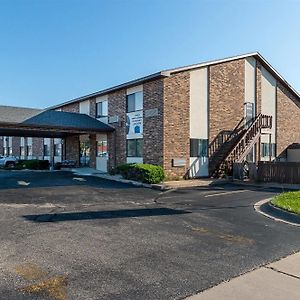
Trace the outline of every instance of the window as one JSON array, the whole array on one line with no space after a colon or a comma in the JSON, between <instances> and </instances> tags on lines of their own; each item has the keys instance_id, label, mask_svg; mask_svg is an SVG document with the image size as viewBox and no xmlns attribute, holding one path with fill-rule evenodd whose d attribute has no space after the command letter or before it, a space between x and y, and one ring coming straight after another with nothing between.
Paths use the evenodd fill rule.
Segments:
<instances>
[{"instance_id":1,"label":"window","mask_svg":"<svg viewBox=\"0 0 300 300\"><path fill-rule=\"evenodd\" d=\"M50 156L50 145L48 144L44 144L43 149L43 156Z\"/></svg>"},{"instance_id":2,"label":"window","mask_svg":"<svg viewBox=\"0 0 300 300\"><path fill-rule=\"evenodd\" d=\"M206 139L190 139L190 157L207 157L208 155L208 140Z\"/></svg>"},{"instance_id":3,"label":"window","mask_svg":"<svg viewBox=\"0 0 300 300\"><path fill-rule=\"evenodd\" d=\"M97 156L100 157L107 157L108 153L107 152L107 141L105 140L101 141L97 141Z\"/></svg>"},{"instance_id":4,"label":"window","mask_svg":"<svg viewBox=\"0 0 300 300\"><path fill-rule=\"evenodd\" d=\"M108 101L104 101L96 103L96 118L104 117L108 116Z\"/></svg>"},{"instance_id":5,"label":"window","mask_svg":"<svg viewBox=\"0 0 300 300\"><path fill-rule=\"evenodd\" d=\"M127 141L127 157L143 157L143 139L130 139L128 140Z\"/></svg>"},{"instance_id":6,"label":"window","mask_svg":"<svg viewBox=\"0 0 300 300\"><path fill-rule=\"evenodd\" d=\"M270 155L270 149L271 151L271 157L275 157L276 153L276 144L274 143L268 144L270 143L262 143L261 146L261 156L264 157L269 157Z\"/></svg>"},{"instance_id":7,"label":"window","mask_svg":"<svg viewBox=\"0 0 300 300\"><path fill-rule=\"evenodd\" d=\"M143 92L138 92L133 94L127 95L127 113L132 112L140 110L144 109L143 108Z\"/></svg>"},{"instance_id":8,"label":"window","mask_svg":"<svg viewBox=\"0 0 300 300\"><path fill-rule=\"evenodd\" d=\"M27 156L32 156L32 145L27 145Z\"/></svg>"},{"instance_id":9,"label":"window","mask_svg":"<svg viewBox=\"0 0 300 300\"><path fill-rule=\"evenodd\" d=\"M25 147L24 146L20 146L20 156L25 156Z\"/></svg>"},{"instance_id":10,"label":"window","mask_svg":"<svg viewBox=\"0 0 300 300\"><path fill-rule=\"evenodd\" d=\"M61 144L54 144L54 156L61 156Z\"/></svg>"},{"instance_id":11,"label":"window","mask_svg":"<svg viewBox=\"0 0 300 300\"><path fill-rule=\"evenodd\" d=\"M11 148L9 147L5 147L3 148L4 152L3 150L4 154L4 156L8 156L11 155Z\"/></svg>"}]
</instances>

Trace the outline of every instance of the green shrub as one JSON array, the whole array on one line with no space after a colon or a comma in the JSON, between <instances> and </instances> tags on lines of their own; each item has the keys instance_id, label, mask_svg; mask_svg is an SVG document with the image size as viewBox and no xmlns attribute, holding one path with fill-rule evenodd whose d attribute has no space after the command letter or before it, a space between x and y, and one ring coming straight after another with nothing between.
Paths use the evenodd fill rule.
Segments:
<instances>
[{"instance_id":1,"label":"green shrub","mask_svg":"<svg viewBox=\"0 0 300 300\"><path fill-rule=\"evenodd\" d=\"M125 178L131 180L140 181L140 182L153 184L158 183L164 180L165 177L163 168L159 166L147 164L124 164L117 167L117 172L123 176Z\"/></svg>"},{"instance_id":2,"label":"green shrub","mask_svg":"<svg viewBox=\"0 0 300 300\"><path fill-rule=\"evenodd\" d=\"M40 160L34 159L36 160L22 160L18 161L17 166L16 164L16 169L23 169L40 170L45 170L49 169L49 161L47 160Z\"/></svg>"}]
</instances>

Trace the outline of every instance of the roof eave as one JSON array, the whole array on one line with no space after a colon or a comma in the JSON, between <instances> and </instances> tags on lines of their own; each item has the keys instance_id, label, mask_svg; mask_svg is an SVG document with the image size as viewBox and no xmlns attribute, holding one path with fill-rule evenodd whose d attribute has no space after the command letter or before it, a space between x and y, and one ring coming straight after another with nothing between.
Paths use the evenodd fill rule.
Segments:
<instances>
[{"instance_id":1,"label":"roof eave","mask_svg":"<svg viewBox=\"0 0 300 300\"><path fill-rule=\"evenodd\" d=\"M63 106L75 103L89 99L95 97L99 97L118 90L125 88L129 88L136 85L162 77L166 77L169 76L167 72L158 72L138 79L132 80L122 84L118 85L93 93L80 97L64 102L60 104L49 107L49 108L46 109L49 110L57 109Z\"/></svg>"}]
</instances>

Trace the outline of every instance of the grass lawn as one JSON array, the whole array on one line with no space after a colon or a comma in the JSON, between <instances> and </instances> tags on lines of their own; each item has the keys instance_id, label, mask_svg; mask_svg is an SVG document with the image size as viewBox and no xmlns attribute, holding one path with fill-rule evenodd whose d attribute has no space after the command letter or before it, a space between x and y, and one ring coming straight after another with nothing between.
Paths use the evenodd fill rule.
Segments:
<instances>
[{"instance_id":1,"label":"grass lawn","mask_svg":"<svg viewBox=\"0 0 300 300\"><path fill-rule=\"evenodd\" d=\"M283 193L274 197L271 201L271 203L275 206L283 209L300 215L300 191L297 191L293 192L289 192Z\"/></svg>"}]
</instances>

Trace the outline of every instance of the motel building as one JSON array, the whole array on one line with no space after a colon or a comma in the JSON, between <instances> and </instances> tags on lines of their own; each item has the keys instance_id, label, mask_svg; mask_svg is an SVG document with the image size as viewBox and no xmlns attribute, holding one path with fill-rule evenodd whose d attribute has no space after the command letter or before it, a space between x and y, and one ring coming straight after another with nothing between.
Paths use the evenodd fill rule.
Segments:
<instances>
[{"instance_id":1,"label":"motel building","mask_svg":"<svg viewBox=\"0 0 300 300\"><path fill-rule=\"evenodd\" d=\"M0 155L12 155L24 159L48 159L52 164L66 160L75 160L77 166L94 168L104 173L123 163L148 163L162 166L169 177L205 177L214 175L223 163L270 161L300 161L300 95L286 81L258 52L247 54L163 71L65 102L43 110L16 107L0 106Z\"/></svg>"}]
</instances>

